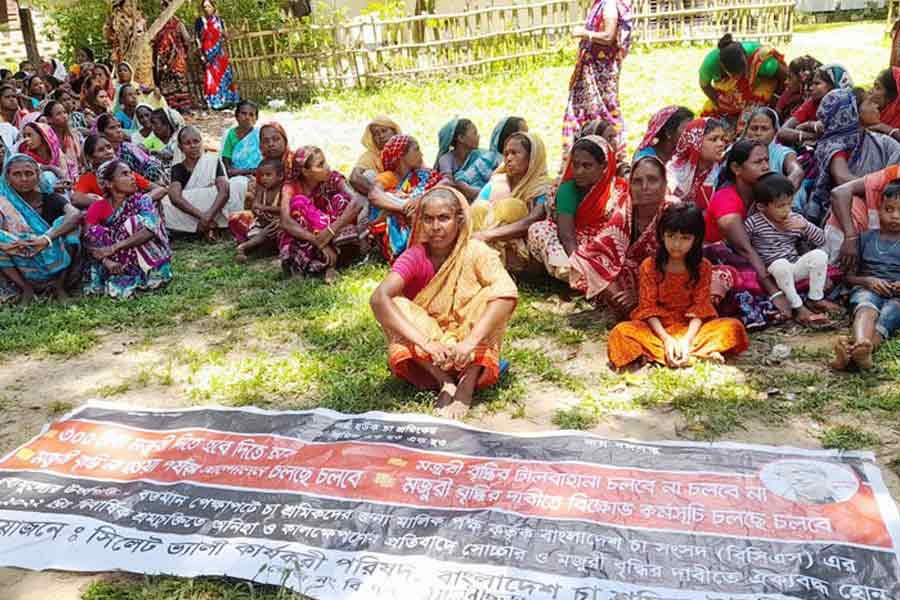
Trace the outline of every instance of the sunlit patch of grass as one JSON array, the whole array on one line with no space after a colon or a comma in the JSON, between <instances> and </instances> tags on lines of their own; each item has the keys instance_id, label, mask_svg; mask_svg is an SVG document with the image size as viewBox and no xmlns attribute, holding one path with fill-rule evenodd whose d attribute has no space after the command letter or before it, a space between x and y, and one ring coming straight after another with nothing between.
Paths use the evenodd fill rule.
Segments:
<instances>
[{"instance_id":1,"label":"sunlit patch of grass","mask_svg":"<svg viewBox=\"0 0 900 600\"><path fill-rule=\"evenodd\" d=\"M824 431L820 439L823 447L828 449L855 450L867 448L872 448L880 444L880 438L876 434L859 429L849 425L838 425L829 428Z\"/></svg>"},{"instance_id":2,"label":"sunlit patch of grass","mask_svg":"<svg viewBox=\"0 0 900 600\"><path fill-rule=\"evenodd\" d=\"M578 405L564 409L558 410L554 413L552 423L561 429L570 430L587 430L596 426L599 421L600 413L595 406L587 403L580 403Z\"/></svg>"},{"instance_id":3,"label":"sunlit patch of grass","mask_svg":"<svg viewBox=\"0 0 900 600\"><path fill-rule=\"evenodd\" d=\"M189 579L164 576L148 576L141 578L96 582L92 583L81 595L81 600L309 600L304 596L294 593L287 588L261 585L250 582L224 578L199 578Z\"/></svg>"},{"instance_id":4,"label":"sunlit patch of grass","mask_svg":"<svg viewBox=\"0 0 900 600\"><path fill-rule=\"evenodd\" d=\"M70 411L74 408L72 403L57 400L50 403L47 410L51 416L57 416Z\"/></svg>"},{"instance_id":5,"label":"sunlit patch of grass","mask_svg":"<svg viewBox=\"0 0 900 600\"><path fill-rule=\"evenodd\" d=\"M635 402L646 407L668 406L678 410L684 417L686 422L685 435L696 439L713 440L738 427L747 419L754 417L771 419L780 412L776 404L765 401L763 395L745 382L737 380L731 370L711 363L701 362L690 368L678 370L663 368L652 369L645 380L647 388L635 397Z\"/></svg>"}]
</instances>

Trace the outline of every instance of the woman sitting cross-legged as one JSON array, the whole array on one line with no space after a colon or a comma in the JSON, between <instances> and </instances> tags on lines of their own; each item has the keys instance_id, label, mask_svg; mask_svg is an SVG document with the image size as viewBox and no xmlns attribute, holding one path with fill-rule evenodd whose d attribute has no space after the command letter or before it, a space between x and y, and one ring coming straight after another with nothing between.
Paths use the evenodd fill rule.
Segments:
<instances>
[{"instance_id":1,"label":"woman sitting cross-legged","mask_svg":"<svg viewBox=\"0 0 900 600\"><path fill-rule=\"evenodd\" d=\"M508 269L518 271L526 269L531 261L527 243L528 227L546 217L545 207L550 186L547 176L546 151L542 141L536 134L520 133L512 134L507 140L503 155L504 161L490 181L482 190L472 207L473 238L482 240L501 253L501 258Z\"/></svg>"},{"instance_id":2,"label":"woman sitting cross-legged","mask_svg":"<svg viewBox=\"0 0 900 600\"><path fill-rule=\"evenodd\" d=\"M106 138L92 133L85 139L83 152L91 168L77 179L71 193L71 203L79 209L87 209L95 202L102 200L102 191L97 176L97 170L101 165L115 157L115 151L111 143ZM161 200L166 195L166 188L158 185L147 180L138 173L133 172L138 188L142 192L150 192L155 202Z\"/></svg>"},{"instance_id":3,"label":"woman sitting cross-legged","mask_svg":"<svg viewBox=\"0 0 900 600\"><path fill-rule=\"evenodd\" d=\"M168 192L168 199L162 200L166 228L173 231L193 233L197 232L212 240L215 229L228 227L228 215L243 210L244 197L230 198L230 189L224 166L216 153L205 153L201 133L192 125L181 129L178 134L179 147L184 156L184 160L172 167L171 183Z\"/></svg>"},{"instance_id":4,"label":"woman sitting cross-legged","mask_svg":"<svg viewBox=\"0 0 900 600\"><path fill-rule=\"evenodd\" d=\"M7 159L0 185L0 299L19 296L20 303L27 304L34 298L36 288L51 288L59 299L67 298L66 289L70 273L77 276L80 263L78 256L81 213L58 195L42 193L38 187L40 167L34 159L24 154L14 154Z\"/></svg>"},{"instance_id":5,"label":"woman sitting cross-legged","mask_svg":"<svg viewBox=\"0 0 900 600\"><path fill-rule=\"evenodd\" d=\"M419 387L440 389L437 406L444 417L457 418L464 416L470 407L475 388L489 386L498 380L500 372L499 352L506 325L516 305L519 292L496 252L480 241L471 239L471 225L468 203L459 191L441 186L424 195L417 206L411 245L397 260L389 274L371 296L372 309L387 338L389 365L395 375Z\"/></svg>"},{"instance_id":6,"label":"woman sitting cross-legged","mask_svg":"<svg viewBox=\"0 0 900 600\"><path fill-rule=\"evenodd\" d=\"M585 293L590 300L605 289L594 284L602 279L595 274L605 273L609 254L623 252L627 248L630 236L630 210L627 181L616 176L616 161L613 149L604 139L597 136L586 136L576 141L571 150L569 161L556 194L555 219L549 218L532 225L528 232L528 246L532 256L542 263L551 275L570 284L573 289Z\"/></svg>"},{"instance_id":7,"label":"woman sitting cross-legged","mask_svg":"<svg viewBox=\"0 0 900 600\"><path fill-rule=\"evenodd\" d=\"M88 258L85 273L84 292L91 294L104 294L114 298L129 298L138 290L157 289L172 280L171 253L168 237L153 199L149 195L139 192L132 170L124 161L113 159L104 164L96 171L105 199L93 204L85 217L86 229L84 240Z\"/></svg>"},{"instance_id":8,"label":"woman sitting cross-legged","mask_svg":"<svg viewBox=\"0 0 900 600\"><path fill-rule=\"evenodd\" d=\"M617 369L643 358L675 368L688 366L692 358L704 358L722 361L724 354L739 354L749 347L748 336L741 322L735 319L719 318L711 300L712 264L703 258L704 220L702 212L693 204L672 204L664 210L657 227L658 250L656 256L647 258L641 265L639 276L639 303L631 315L632 320L618 324L610 333L608 341L608 357Z\"/></svg>"},{"instance_id":9,"label":"woman sitting cross-legged","mask_svg":"<svg viewBox=\"0 0 900 600\"><path fill-rule=\"evenodd\" d=\"M293 178L285 182L281 196L279 248L283 271L290 274L300 273L311 274L324 272L326 284L333 282L337 275L336 268L341 250L359 242L355 222L365 202L349 185L342 174L330 168L323 151L316 146L303 146L295 152Z\"/></svg>"}]
</instances>

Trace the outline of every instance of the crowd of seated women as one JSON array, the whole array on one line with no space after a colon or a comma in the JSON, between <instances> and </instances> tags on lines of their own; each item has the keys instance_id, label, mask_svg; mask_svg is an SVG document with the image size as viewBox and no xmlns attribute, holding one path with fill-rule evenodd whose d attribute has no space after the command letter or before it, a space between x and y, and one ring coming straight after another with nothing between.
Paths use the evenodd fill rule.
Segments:
<instances>
[{"instance_id":1,"label":"crowd of seated women","mask_svg":"<svg viewBox=\"0 0 900 600\"><path fill-rule=\"evenodd\" d=\"M375 117L362 131L362 152L348 177L330 167L325 150L310 144L291 149L287 132L275 121L258 126L256 105L242 101L219 149L208 148L201 133L150 89L122 80L114 86L105 67L85 71L78 93L66 82L49 82L39 76L0 85L0 133L4 162L0 193L0 294L27 302L44 290L64 299L74 290L123 298L165 285L173 277L170 235L187 233L211 240L227 234L235 240L237 262L277 255L286 275L321 276L330 283L352 258L379 253L392 269L372 297L372 308L387 337L392 372L415 384L440 389L439 406L449 417L464 414L476 388L495 383L506 365L500 358L502 334L518 298L513 277L542 275L558 279L621 322L609 336L609 360L618 368L643 360L679 367L695 359L722 359L747 348L747 331L791 319L808 328L830 328L848 301L853 315L853 332L836 344L836 368L871 368L874 349L900 325L900 69L882 71L867 91L854 86L848 70L804 55L788 63L772 48L725 37L702 65L700 83L709 99L700 116L680 105L662 108L652 117L637 148L627 150L614 123L585 121L556 177L550 175L544 142L519 116L501 119L484 148L476 123L454 117L437 134L439 150L433 161L424 157L418 141L387 116Z\"/></svg>"}]
</instances>

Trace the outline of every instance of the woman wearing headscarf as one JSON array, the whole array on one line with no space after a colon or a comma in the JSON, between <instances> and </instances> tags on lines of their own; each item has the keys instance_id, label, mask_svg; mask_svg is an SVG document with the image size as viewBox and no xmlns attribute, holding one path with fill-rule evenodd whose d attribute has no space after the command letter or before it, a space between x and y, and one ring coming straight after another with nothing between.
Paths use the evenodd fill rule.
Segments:
<instances>
[{"instance_id":1,"label":"woman wearing headscarf","mask_svg":"<svg viewBox=\"0 0 900 600\"><path fill-rule=\"evenodd\" d=\"M673 195L685 202L693 202L702 210L706 209L713 195L718 169L718 165L725 151L727 143L726 133L723 124L715 118L702 117L691 121L686 125L678 141L672 158L667 164L667 182Z\"/></svg>"},{"instance_id":2,"label":"woman wearing headscarf","mask_svg":"<svg viewBox=\"0 0 900 600\"><path fill-rule=\"evenodd\" d=\"M471 207L471 215L473 226L473 238L483 241L499 252L506 267L514 272L526 269L531 261L526 239L529 227L545 218L547 198L550 192L550 184L547 174L546 151L542 139L536 134L518 132L508 137L503 155L504 160Z\"/></svg>"},{"instance_id":3,"label":"woman wearing headscarf","mask_svg":"<svg viewBox=\"0 0 900 600\"><path fill-rule=\"evenodd\" d=\"M631 3L625 0L595 0L588 12L585 27L577 29L575 36L581 38L576 65L569 84L569 97L563 120L563 161L567 159L574 139L585 123L597 119L601 119L614 125L619 135L619 145L624 141L624 122L619 99L619 77L622 65L630 49L633 24L633 13Z\"/></svg>"},{"instance_id":4,"label":"woman wearing headscarf","mask_svg":"<svg viewBox=\"0 0 900 600\"><path fill-rule=\"evenodd\" d=\"M440 389L437 405L441 415L450 418L462 418L471 407L475 389L493 385L500 376L500 348L506 325L517 303L518 291L496 252L480 241L472 239L468 203L463 195L451 188L440 186L425 194L417 205L414 217L415 227L409 249L401 255L386 278L373 293L370 303L374 314L387 338L389 366L394 375L422 388Z\"/></svg>"},{"instance_id":5,"label":"woman wearing headscarf","mask_svg":"<svg viewBox=\"0 0 900 600\"><path fill-rule=\"evenodd\" d=\"M139 192L133 173L128 164L117 158L103 164L97 171L97 176L104 193L104 200L93 204L85 217L86 231L84 239L88 260L85 273L84 292L88 294L98 294L120 299L130 298L136 291L155 289L165 285L172 279L171 260L172 256L168 236L153 199L149 195Z\"/></svg>"},{"instance_id":6,"label":"woman wearing headscarf","mask_svg":"<svg viewBox=\"0 0 900 600\"><path fill-rule=\"evenodd\" d=\"M178 143L178 134L185 124L184 119L180 113L170 108L161 108L153 111L151 115L151 126L154 134L163 145L162 149L154 153L165 167L180 163L184 157Z\"/></svg>"},{"instance_id":7,"label":"woman wearing headscarf","mask_svg":"<svg viewBox=\"0 0 900 600\"><path fill-rule=\"evenodd\" d=\"M506 140L512 135L519 132L528 132L529 130L527 122L524 118L513 116L501 119L495 127L492 133L489 144L489 150L498 154L502 155Z\"/></svg>"},{"instance_id":8,"label":"woman wearing headscarf","mask_svg":"<svg viewBox=\"0 0 900 600\"><path fill-rule=\"evenodd\" d=\"M68 112L63 104L55 100L51 100L44 107L43 114L55 134L60 145L61 159L66 168L66 179L74 183L80 174L83 162L82 151L82 139L79 133L70 127Z\"/></svg>"},{"instance_id":9,"label":"woman wearing headscarf","mask_svg":"<svg viewBox=\"0 0 900 600\"><path fill-rule=\"evenodd\" d=\"M365 128L361 141L365 151L358 159L351 173L350 182L357 191L367 195L371 190L376 176L385 171L381 158L381 153L384 146L392 137L402 133L399 125L387 116L376 116Z\"/></svg>"},{"instance_id":10,"label":"woman wearing headscarf","mask_svg":"<svg viewBox=\"0 0 900 600\"><path fill-rule=\"evenodd\" d=\"M153 40L153 72L154 80L165 100L171 108L180 111L190 110L193 106L188 81L188 58L193 42L183 21L176 16L172 16L165 24ZM161 9L164 10L169 6L170 0L161 0Z\"/></svg>"},{"instance_id":11,"label":"woman wearing headscarf","mask_svg":"<svg viewBox=\"0 0 900 600\"><path fill-rule=\"evenodd\" d=\"M18 296L23 304L32 300L36 289L52 287L58 298L67 298L66 284L77 265L81 213L59 195L41 192L38 186L40 167L32 157L24 154L13 154L7 158L0 181L0 300Z\"/></svg>"},{"instance_id":12,"label":"woman wearing headscarf","mask_svg":"<svg viewBox=\"0 0 900 600\"><path fill-rule=\"evenodd\" d=\"M415 214L418 199L425 193L446 179L443 173L423 167L423 157L418 143L411 135L395 135L383 147L381 159L385 171L376 177L376 181L369 195L370 206L369 227L373 237L380 241L384 257L391 263L406 249L411 231L409 219Z\"/></svg>"},{"instance_id":13,"label":"woman wearing headscarf","mask_svg":"<svg viewBox=\"0 0 900 600\"><path fill-rule=\"evenodd\" d=\"M342 174L330 168L321 149L314 146L302 146L295 152L292 182L285 184L284 189L293 186L292 194L282 194L279 245L283 270L287 273L315 274L324 272L326 283L332 283L337 275L336 269L341 249L359 242L355 222L366 201L349 186Z\"/></svg>"},{"instance_id":14,"label":"woman wearing headscarf","mask_svg":"<svg viewBox=\"0 0 900 600\"><path fill-rule=\"evenodd\" d=\"M568 283L573 289L584 293L589 300L604 291L609 282L608 264L611 256L619 256L627 250L631 229L631 220L627 182L616 175L616 161L615 152L606 140L598 136L589 135L581 138L574 144L559 187L556 192L555 213L553 217L532 225L528 232L528 245L532 256L542 263L552 276Z\"/></svg>"},{"instance_id":15,"label":"woman wearing headscarf","mask_svg":"<svg viewBox=\"0 0 900 600\"><path fill-rule=\"evenodd\" d=\"M650 120L644 136L639 144L633 159L634 161L647 156L655 156L665 165L673 156L677 143L681 136L687 123L694 118L694 112L682 106L668 106L657 112Z\"/></svg>"},{"instance_id":16,"label":"woman wearing headscarf","mask_svg":"<svg viewBox=\"0 0 900 600\"><path fill-rule=\"evenodd\" d=\"M56 134L50 126L35 120L22 126L21 139L18 146L18 151L31 157L40 167L40 188L45 193L51 193L57 189L61 191L75 180L69 178L68 164ZM32 113L36 118L41 113Z\"/></svg>"},{"instance_id":17,"label":"woman wearing headscarf","mask_svg":"<svg viewBox=\"0 0 900 600\"><path fill-rule=\"evenodd\" d=\"M837 89L828 93L822 100L817 113L817 119L823 124L823 131L816 144L815 153L818 175L812 191L800 211L811 223L822 225L829 212L831 190L835 187L885 168L889 165L900 162L900 143L888 136L868 131L861 127L855 96L851 90Z\"/></svg>"},{"instance_id":18,"label":"woman wearing headscarf","mask_svg":"<svg viewBox=\"0 0 900 600\"><path fill-rule=\"evenodd\" d=\"M476 198L481 189L487 182L502 159L501 155L492 151L479 149L479 135L476 126L468 119L454 118L443 126L439 133L439 145L438 156L434 168L448 177L456 188L471 202Z\"/></svg>"},{"instance_id":19,"label":"woman wearing headscarf","mask_svg":"<svg viewBox=\"0 0 900 600\"><path fill-rule=\"evenodd\" d=\"M823 125L817 118L817 112L823 98L831 91L836 89L851 90L853 86L853 82L848 71L841 65L833 63L819 67L814 73L810 85L808 97L801 105L792 112L790 118L782 125L777 136L780 143L794 146L798 148L813 142L822 134Z\"/></svg>"}]
</instances>

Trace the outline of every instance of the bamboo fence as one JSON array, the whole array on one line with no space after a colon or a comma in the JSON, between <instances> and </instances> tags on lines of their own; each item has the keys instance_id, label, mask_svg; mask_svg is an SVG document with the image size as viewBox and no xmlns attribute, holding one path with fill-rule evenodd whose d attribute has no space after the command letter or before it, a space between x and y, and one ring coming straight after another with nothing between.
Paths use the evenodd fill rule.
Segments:
<instances>
[{"instance_id":1,"label":"bamboo fence","mask_svg":"<svg viewBox=\"0 0 900 600\"><path fill-rule=\"evenodd\" d=\"M529 0L522 4L490 7L454 13L420 15L386 20L362 20L330 25L291 21L277 31L246 28L231 37L230 50L243 94L254 97L292 96L323 88L367 87L398 76L451 77L465 73L497 71L544 56L573 50L572 29L583 24L590 2L586 0ZM793 31L794 0L635 0L635 44L653 45L685 42L710 44L729 31L739 38L752 38L776 43L789 41Z\"/></svg>"}]
</instances>

